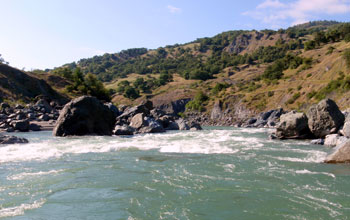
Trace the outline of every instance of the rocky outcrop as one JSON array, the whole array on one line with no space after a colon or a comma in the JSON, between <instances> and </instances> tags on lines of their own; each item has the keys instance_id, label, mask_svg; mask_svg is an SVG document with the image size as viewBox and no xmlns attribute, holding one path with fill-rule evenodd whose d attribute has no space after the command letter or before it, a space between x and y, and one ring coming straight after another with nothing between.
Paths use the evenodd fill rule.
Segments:
<instances>
[{"instance_id":1,"label":"rocky outcrop","mask_svg":"<svg viewBox=\"0 0 350 220\"><path fill-rule=\"evenodd\" d=\"M70 136L75 135L79 136L84 135L112 135L112 132L115 127L115 115L113 111L94 97L87 96L83 96L73 100L64 106L57 121L56 125L53 131L53 135L58 136Z\"/></svg>"},{"instance_id":2,"label":"rocky outcrop","mask_svg":"<svg viewBox=\"0 0 350 220\"><path fill-rule=\"evenodd\" d=\"M30 142L28 140L24 138L20 138L15 136L4 135L0 135L0 144L22 144Z\"/></svg>"},{"instance_id":3,"label":"rocky outcrop","mask_svg":"<svg viewBox=\"0 0 350 220\"><path fill-rule=\"evenodd\" d=\"M134 107L125 108L123 113L117 117L116 125L113 133L116 135L129 135L133 134L156 133L161 133L167 130L202 130L201 126L195 122L191 122L180 117L172 113L168 113L161 109L157 108L153 108L152 102L147 101Z\"/></svg>"},{"instance_id":4,"label":"rocky outcrop","mask_svg":"<svg viewBox=\"0 0 350 220\"><path fill-rule=\"evenodd\" d=\"M334 152L326 158L324 162L327 163L349 163L350 161L350 140L347 140L347 141L337 146Z\"/></svg>"},{"instance_id":5,"label":"rocky outcrop","mask_svg":"<svg viewBox=\"0 0 350 220\"><path fill-rule=\"evenodd\" d=\"M210 115L211 120L217 120L221 118L222 116L222 102L218 100L219 101L216 101L211 112L211 117Z\"/></svg>"},{"instance_id":6,"label":"rocky outcrop","mask_svg":"<svg viewBox=\"0 0 350 220\"><path fill-rule=\"evenodd\" d=\"M344 123L344 116L334 101L330 99L324 99L316 105L311 106L307 113L308 121L308 125L310 130L315 137L322 138L329 134L337 133L339 129Z\"/></svg>"},{"instance_id":7,"label":"rocky outcrop","mask_svg":"<svg viewBox=\"0 0 350 220\"><path fill-rule=\"evenodd\" d=\"M286 114L283 114L280 118L280 122L277 127L276 130L276 136L281 139L301 139L308 138L312 135L308 127L308 120L305 114L303 113L290 112Z\"/></svg>"},{"instance_id":8,"label":"rocky outcrop","mask_svg":"<svg viewBox=\"0 0 350 220\"><path fill-rule=\"evenodd\" d=\"M53 124L57 119L59 115L59 109L61 109L60 105L53 101L49 103L47 99L41 98L34 104L29 104L24 106L18 104L13 107L5 103L0 103L0 131L12 132L15 131L23 132L32 131L38 131L42 130L42 126L38 125L45 121L47 125L48 124ZM44 125L44 129L48 129Z\"/></svg>"}]
</instances>

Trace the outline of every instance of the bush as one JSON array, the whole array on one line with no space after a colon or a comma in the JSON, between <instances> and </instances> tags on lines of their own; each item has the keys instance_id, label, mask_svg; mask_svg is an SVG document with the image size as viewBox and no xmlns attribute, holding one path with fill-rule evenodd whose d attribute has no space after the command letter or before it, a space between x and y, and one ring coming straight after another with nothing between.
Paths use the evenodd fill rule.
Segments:
<instances>
[{"instance_id":1,"label":"bush","mask_svg":"<svg viewBox=\"0 0 350 220\"><path fill-rule=\"evenodd\" d=\"M269 96L267 97L271 97L274 96L274 91L268 91L267 95Z\"/></svg>"},{"instance_id":2,"label":"bush","mask_svg":"<svg viewBox=\"0 0 350 220\"><path fill-rule=\"evenodd\" d=\"M221 83L217 83L212 89L213 90L211 90L214 95L216 95L221 91L229 87L229 85L225 83L226 84Z\"/></svg>"},{"instance_id":3,"label":"bush","mask_svg":"<svg viewBox=\"0 0 350 220\"><path fill-rule=\"evenodd\" d=\"M74 72L71 76L72 83L73 84L66 87L66 91L72 93L72 92L76 93L80 95L89 95L94 96L99 99L102 100L109 101L111 100L110 93L104 86L101 81L98 80L96 76L90 73L88 74L84 77L83 73L81 72L80 68L76 68ZM69 72L64 69L62 72Z\"/></svg>"},{"instance_id":4,"label":"bush","mask_svg":"<svg viewBox=\"0 0 350 220\"><path fill-rule=\"evenodd\" d=\"M300 93L298 92L296 93L291 97L293 98L290 98L287 102L287 104L292 104L300 97Z\"/></svg>"},{"instance_id":5,"label":"bush","mask_svg":"<svg viewBox=\"0 0 350 220\"><path fill-rule=\"evenodd\" d=\"M199 111L201 112L205 110L204 107L204 106L209 98L208 96L201 91L199 91L195 96L193 100L192 100L186 104L186 110L194 110Z\"/></svg>"},{"instance_id":6,"label":"bush","mask_svg":"<svg viewBox=\"0 0 350 220\"><path fill-rule=\"evenodd\" d=\"M345 61L348 68L350 68L350 49L346 49L343 54L343 57Z\"/></svg>"}]
</instances>

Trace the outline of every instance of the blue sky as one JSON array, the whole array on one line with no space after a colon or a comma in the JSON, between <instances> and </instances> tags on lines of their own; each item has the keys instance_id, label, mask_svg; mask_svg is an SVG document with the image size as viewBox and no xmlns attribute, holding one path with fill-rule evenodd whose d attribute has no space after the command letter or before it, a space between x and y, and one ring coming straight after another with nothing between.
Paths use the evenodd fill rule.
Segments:
<instances>
[{"instance_id":1,"label":"blue sky","mask_svg":"<svg viewBox=\"0 0 350 220\"><path fill-rule=\"evenodd\" d=\"M0 55L14 67L28 70L36 68L50 68L96 55L100 55L107 52L111 53L130 48L143 47L153 49L163 46L189 42L201 37L209 37L228 30L245 29L263 29L268 28L275 29L282 28L312 20L327 20L350 21L350 0L254 0L250 1L228 0L213 0L209 1L201 0L0 0L0 18L1 22L0 43Z\"/></svg>"}]
</instances>

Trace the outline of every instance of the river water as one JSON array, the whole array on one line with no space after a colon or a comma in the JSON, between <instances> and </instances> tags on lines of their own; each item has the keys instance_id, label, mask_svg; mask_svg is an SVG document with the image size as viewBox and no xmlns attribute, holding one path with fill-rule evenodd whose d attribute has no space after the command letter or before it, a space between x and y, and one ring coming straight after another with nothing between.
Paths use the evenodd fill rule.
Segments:
<instances>
[{"instance_id":1,"label":"river water","mask_svg":"<svg viewBox=\"0 0 350 220\"><path fill-rule=\"evenodd\" d=\"M51 132L19 133L15 135L28 138L31 144L23 145L7 145L0 147L0 219L126 219L130 220L147 219L274 219L348 219L350 215L350 165L331 165L321 163L331 149L323 146L312 145L303 141L280 141L267 139L269 129L246 129L209 127L202 131L172 132L157 134L137 135L133 137L78 137L62 138L52 137Z\"/></svg>"}]
</instances>

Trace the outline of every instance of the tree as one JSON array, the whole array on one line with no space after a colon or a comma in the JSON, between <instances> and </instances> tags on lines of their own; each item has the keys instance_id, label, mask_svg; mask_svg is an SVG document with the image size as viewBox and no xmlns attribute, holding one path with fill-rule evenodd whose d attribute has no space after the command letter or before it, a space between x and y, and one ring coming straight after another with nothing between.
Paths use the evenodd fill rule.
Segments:
<instances>
[{"instance_id":1,"label":"tree","mask_svg":"<svg viewBox=\"0 0 350 220\"><path fill-rule=\"evenodd\" d=\"M0 64L7 64L8 66L9 62L6 62L0 53Z\"/></svg>"}]
</instances>

